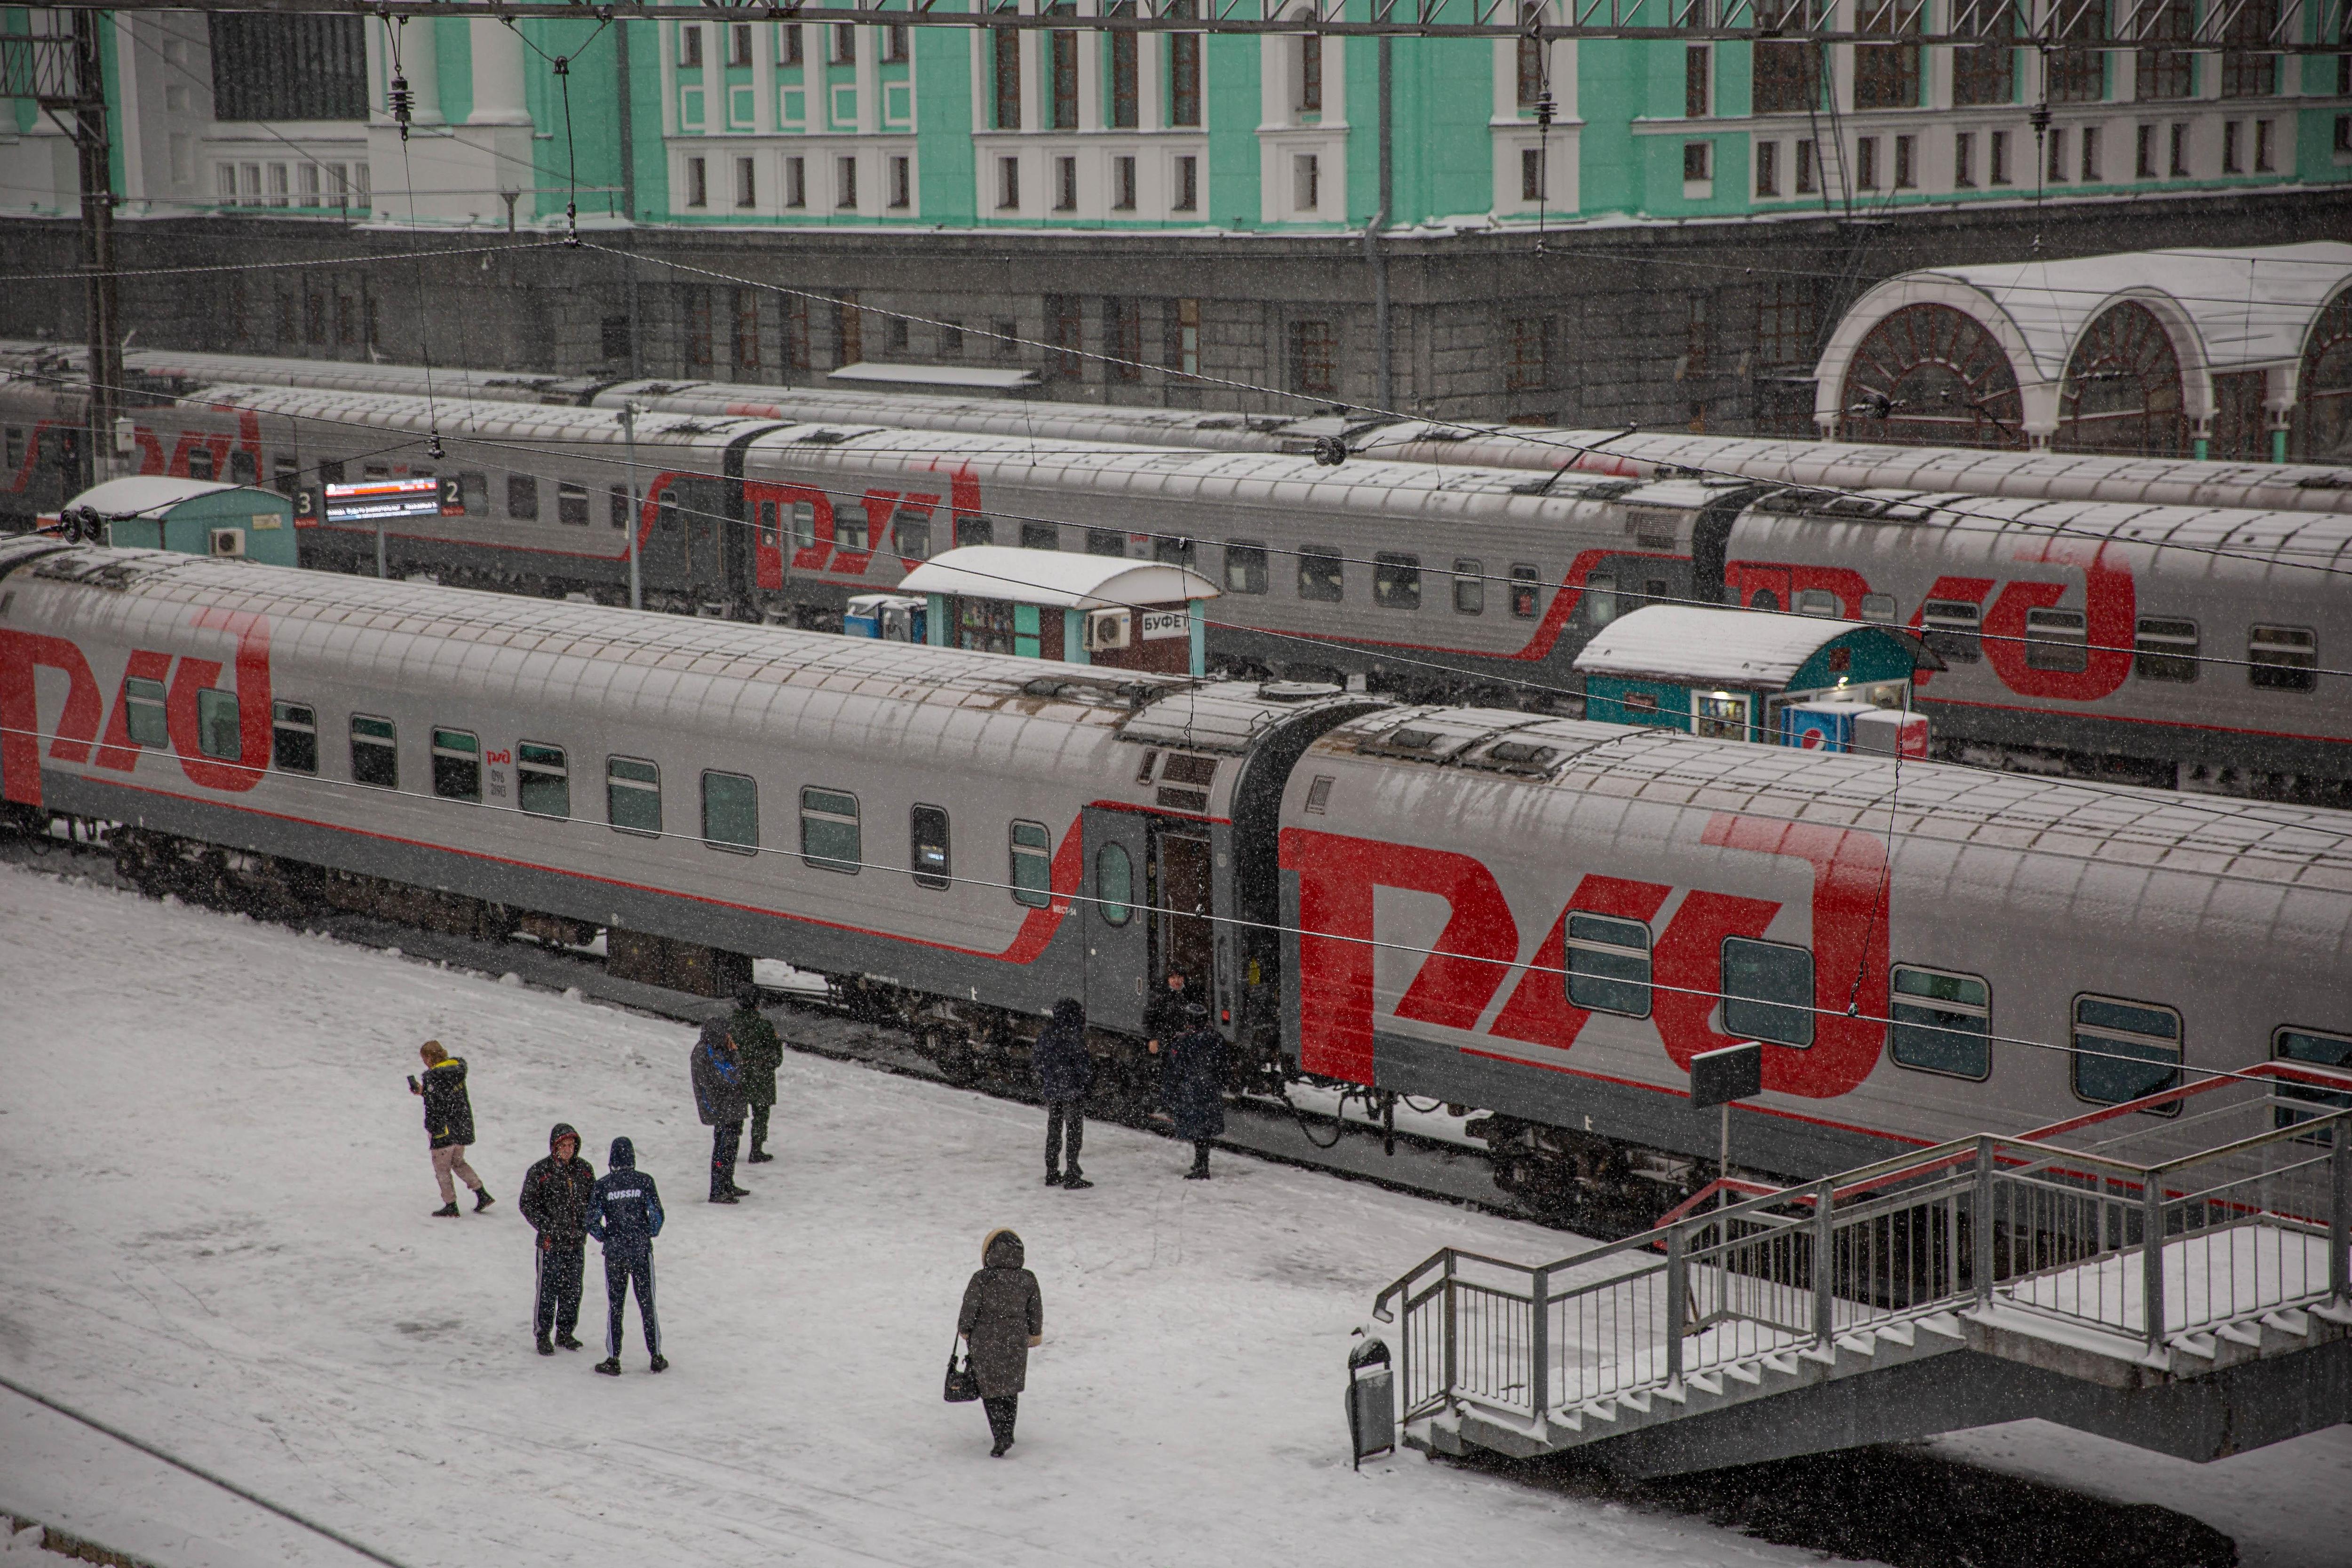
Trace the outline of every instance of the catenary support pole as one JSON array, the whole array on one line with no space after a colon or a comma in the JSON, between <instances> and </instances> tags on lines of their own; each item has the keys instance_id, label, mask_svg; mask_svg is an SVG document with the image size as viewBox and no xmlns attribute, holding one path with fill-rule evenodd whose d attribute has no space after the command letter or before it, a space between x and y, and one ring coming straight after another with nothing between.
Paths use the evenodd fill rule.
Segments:
<instances>
[{"instance_id":1,"label":"catenary support pole","mask_svg":"<svg viewBox=\"0 0 2352 1568\"><path fill-rule=\"evenodd\" d=\"M112 468L113 421L121 353L113 249L113 205L110 139L104 85L101 28L113 25L110 16L79 9L73 14L74 136L78 159L79 216L86 272L85 301L89 370L87 481L94 485L107 478Z\"/></svg>"},{"instance_id":2,"label":"catenary support pole","mask_svg":"<svg viewBox=\"0 0 2352 1568\"><path fill-rule=\"evenodd\" d=\"M1391 296L1387 258L1380 237L1393 210L1393 151L1391 123L1393 66L1392 38L1384 35L1378 40L1378 212L1366 227L1365 243L1373 281L1376 359L1376 395L1381 409L1394 409L1393 357Z\"/></svg>"}]
</instances>

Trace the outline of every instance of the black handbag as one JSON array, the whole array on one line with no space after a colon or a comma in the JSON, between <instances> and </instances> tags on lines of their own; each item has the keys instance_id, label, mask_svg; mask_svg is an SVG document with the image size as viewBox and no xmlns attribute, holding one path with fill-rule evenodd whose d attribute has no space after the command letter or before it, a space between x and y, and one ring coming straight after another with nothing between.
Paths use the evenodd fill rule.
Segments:
<instances>
[{"instance_id":1,"label":"black handbag","mask_svg":"<svg viewBox=\"0 0 2352 1568\"><path fill-rule=\"evenodd\" d=\"M969 1355L965 1355L960 1360L952 1341L944 1383L943 1398L947 1403L968 1403L980 1400L981 1394L976 1373L972 1371Z\"/></svg>"}]
</instances>

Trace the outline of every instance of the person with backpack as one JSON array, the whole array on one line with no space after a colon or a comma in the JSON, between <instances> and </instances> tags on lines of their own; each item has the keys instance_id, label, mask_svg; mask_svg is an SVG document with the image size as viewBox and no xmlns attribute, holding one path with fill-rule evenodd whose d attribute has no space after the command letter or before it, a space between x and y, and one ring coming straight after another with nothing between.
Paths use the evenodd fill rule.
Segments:
<instances>
[{"instance_id":1,"label":"person with backpack","mask_svg":"<svg viewBox=\"0 0 2352 1568\"><path fill-rule=\"evenodd\" d=\"M424 1099L424 1120L429 1141L433 1167L444 1204L433 1217L459 1217L453 1175L475 1194L475 1213L487 1209L495 1202L465 1158L466 1150L475 1140L474 1121L466 1082L467 1070L466 1061L448 1053L437 1040L429 1040L418 1048L425 1069L422 1080L412 1075L407 1081L412 1093Z\"/></svg>"},{"instance_id":2,"label":"person with backpack","mask_svg":"<svg viewBox=\"0 0 2352 1568\"><path fill-rule=\"evenodd\" d=\"M550 1155L531 1165L523 1181L519 1209L535 1229L535 1343L539 1354L551 1355L555 1345L575 1351L583 1347L575 1335L583 1289L586 1211L594 1194L596 1179L590 1163L579 1157L580 1135L569 1123L557 1122L550 1132Z\"/></svg>"},{"instance_id":3,"label":"person with backpack","mask_svg":"<svg viewBox=\"0 0 2352 1568\"><path fill-rule=\"evenodd\" d=\"M1087 1047L1085 1009L1080 1000L1066 997L1055 1004L1050 1018L1032 1049L1031 1063L1038 1091L1046 1107L1045 1184L1072 1191L1088 1188L1094 1184L1084 1177L1079 1163L1084 1132L1084 1103L1093 1086L1095 1065ZM1062 1168L1066 1154L1066 1175Z\"/></svg>"},{"instance_id":4,"label":"person with backpack","mask_svg":"<svg viewBox=\"0 0 2352 1568\"><path fill-rule=\"evenodd\" d=\"M714 1131L709 1202L732 1205L750 1193L734 1183L734 1173L740 1142L745 1108L742 1064L726 1023L715 1019L705 1023L689 1058L690 1080L700 1121Z\"/></svg>"},{"instance_id":5,"label":"person with backpack","mask_svg":"<svg viewBox=\"0 0 2352 1568\"><path fill-rule=\"evenodd\" d=\"M608 1295L608 1357L593 1370L609 1376L619 1376L626 1299L634 1283L652 1373L666 1372L669 1363L661 1353L655 1304L652 1243L663 1226L664 1215L654 1179L635 1168L633 1142L627 1137L615 1137L611 1145L608 1173L593 1184L584 1217L585 1232L602 1243Z\"/></svg>"},{"instance_id":6,"label":"person with backpack","mask_svg":"<svg viewBox=\"0 0 2352 1568\"><path fill-rule=\"evenodd\" d=\"M967 1347L968 1364L976 1380L992 1440L992 1457L1003 1457L1013 1443L1019 1395L1024 1390L1027 1351L1042 1342L1043 1324L1042 1295L1036 1277L1026 1268L1024 1243L1011 1228L992 1229L983 1240L983 1266L969 1279L958 1317L958 1333Z\"/></svg>"}]
</instances>

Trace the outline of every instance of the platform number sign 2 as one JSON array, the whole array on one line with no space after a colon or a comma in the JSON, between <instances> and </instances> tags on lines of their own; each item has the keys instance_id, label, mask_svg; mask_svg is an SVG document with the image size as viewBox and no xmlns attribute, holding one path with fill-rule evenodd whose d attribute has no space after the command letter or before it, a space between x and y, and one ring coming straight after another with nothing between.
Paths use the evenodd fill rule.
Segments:
<instances>
[{"instance_id":1,"label":"platform number sign 2","mask_svg":"<svg viewBox=\"0 0 2352 1568\"><path fill-rule=\"evenodd\" d=\"M460 479L455 475L440 476L438 495L440 513L446 517L464 516L466 512Z\"/></svg>"}]
</instances>

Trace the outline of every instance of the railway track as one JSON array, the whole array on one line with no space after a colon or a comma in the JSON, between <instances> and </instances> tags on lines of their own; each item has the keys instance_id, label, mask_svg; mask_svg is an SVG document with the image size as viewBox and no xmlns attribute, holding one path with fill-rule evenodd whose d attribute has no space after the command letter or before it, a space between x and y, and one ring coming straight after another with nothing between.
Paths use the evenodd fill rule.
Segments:
<instances>
[{"instance_id":1,"label":"railway track","mask_svg":"<svg viewBox=\"0 0 2352 1568\"><path fill-rule=\"evenodd\" d=\"M1462 1119L1405 1106L1394 1129L1373 1120L1362 1100L1336 1101L1336 1096L1304 1089L1297 1101L1248 1093L1231 1098L1222 1148L1565 1230L1569 1226L1496 1187L1489 1156L1457 1131ZM727 1002L614 976L597 955L519 937L500 942L439 932L373 917L322 909L298 918L278 918L192 899L195 902L401 956L661 1017L695 1024L730 1010ZM986 1071L962 1078L945 1071L906 1031L861 1021L828 998L788 987L762 985L770 1014L796 1050L1015 1101L1034 1102L1021 1080ZM96 838L0 834L0 859L88 880L90 884L145 896L133 883L117 875L111 849ZM1106 1117L1131 1127L1158 1131L1152 1118L1129 1111ZM1584 1222L1577 1234L1601 1237L1618 1230Z\"/></svg>"}]
</instances>

